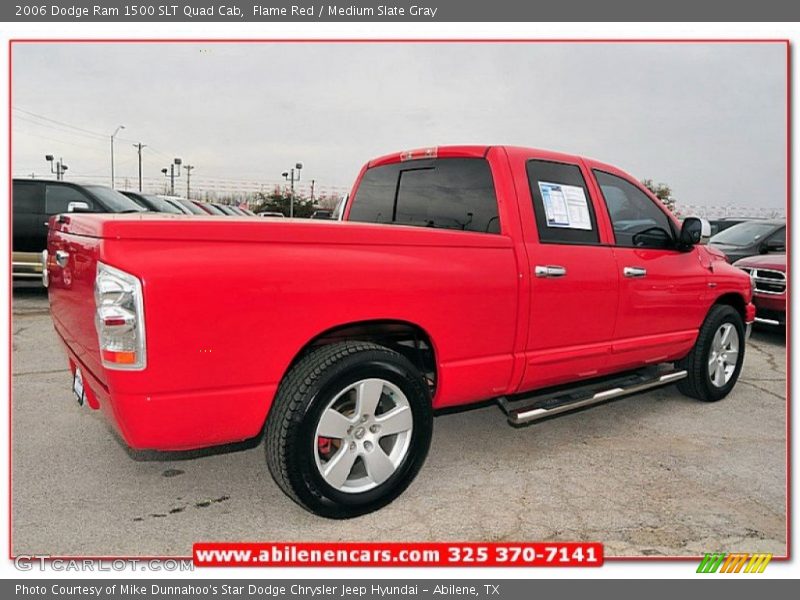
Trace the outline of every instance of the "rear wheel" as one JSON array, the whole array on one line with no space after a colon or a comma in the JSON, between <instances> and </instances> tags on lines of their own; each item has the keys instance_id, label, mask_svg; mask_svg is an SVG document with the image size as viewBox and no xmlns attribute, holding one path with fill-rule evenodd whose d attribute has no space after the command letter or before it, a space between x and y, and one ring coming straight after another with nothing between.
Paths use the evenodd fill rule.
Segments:
<instances>
[{"instance_id":1,"label":"rear wheel","mask_svg":"<svg viewBox=\"0 0 800 600\"><path fill-rule=\"evenodd\" d=\"M342 342L312 351L291 370L281 385L270 413L267 425L267 463L273 478L288 496L307 510L330 518L348 518L371 512L391 502L411 483L426 457L432 433L432 415L429 391L422 375L405 357L385 347L365 342Z\"/></svg>"},{"instance_id":2,"label":"rear wheel","mask_svg":"<svg viewBox=\"0 0 800 600\"><path fill-rule=\"evenodd\" d=\"M678 383L679 390L685 395L705 401L711 402L719 400L728 395L737 382L741 369L745 352L745 336L744 325L741 315L733 307L726 305L715 305L709 312L700 330L694 347L687 357L679 362L679 366L687 370L688 377Z\"/></svg>"}]
</instances>

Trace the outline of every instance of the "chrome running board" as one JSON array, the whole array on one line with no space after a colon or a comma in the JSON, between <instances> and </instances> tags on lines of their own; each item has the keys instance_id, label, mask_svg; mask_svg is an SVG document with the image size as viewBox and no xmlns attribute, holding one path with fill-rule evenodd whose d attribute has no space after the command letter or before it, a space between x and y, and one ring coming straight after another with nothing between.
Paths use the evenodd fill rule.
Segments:
<instances>
[{"instance_id":1,"label":"chrome running board","mask_svg":"<svg viewBox=\"0 0 800 600\"><path fill-rule=\"evenodd\" d=\"M650 368L619 376L598 380L594 383L585 384L569 389L547 392L513 400L502 396L498 401L512 425L520 425L589 406L646 390L674 383L687 377L686 370L674 370L666 372Z\"/></svg>"}]
</instances>

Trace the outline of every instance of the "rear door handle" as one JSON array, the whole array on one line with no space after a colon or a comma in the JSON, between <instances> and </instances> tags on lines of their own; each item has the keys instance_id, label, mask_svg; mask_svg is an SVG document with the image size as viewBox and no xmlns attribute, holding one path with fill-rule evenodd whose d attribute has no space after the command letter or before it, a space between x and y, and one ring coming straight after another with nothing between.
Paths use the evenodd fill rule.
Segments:
<instances>
[{"instance_id":1,"label":"rear door handle","mask_svg":"<svg viewBox=\"0 0 800 600\"><path fill-rule=\"evenodd\" d=\"M623 270L624 276L628 278L641 278L646 277L647 272L645 268L641 267L630 266L626 266Z\"/></svg>"},{"instance_id":2,"label":"rear door handle","mask_svg":"<svg viewBox=\"0 0 800 600\"><path fill-rule=\"evenodd\" d=\"M536 265L534 268L534 273L537 278L558 278L566 276L567 272L566 267L555 265Z\"/></svg>"}]
</instances>

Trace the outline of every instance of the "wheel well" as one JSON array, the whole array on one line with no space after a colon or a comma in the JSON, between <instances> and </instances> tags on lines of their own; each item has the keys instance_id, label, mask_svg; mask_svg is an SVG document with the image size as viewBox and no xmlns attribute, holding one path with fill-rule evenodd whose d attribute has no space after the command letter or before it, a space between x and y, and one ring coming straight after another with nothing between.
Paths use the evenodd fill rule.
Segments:
<instances>
[{"instance_id":1,"label":"wheel well","mask_svg":"<svg viewBox=\"0 0 800 600\"><path fill-rule=\"evenodd\" d=\"M741 316L744 322L746 316L745 301L741 295L734 293L729 293L721 296L715 301L714 305L728 305L734 308Z\"/></svg>"},{"instance_id":2,"label":"wheel well","mask_svg":"<svg viewBox=\"0 0 800 600\"><path fill-rule=\"evenodd\" d=\"M334 343L348 340L367 341L387 347L405 356L423 373L430 388L432 397L435 391L437 380L437 372L435 354L431 338L420 326L403 321L382 320L357 322L335 327L320 334L307 343L294 359L288 369L290 369L309 352L317 348Z\"/></svg>"}]
</instances>

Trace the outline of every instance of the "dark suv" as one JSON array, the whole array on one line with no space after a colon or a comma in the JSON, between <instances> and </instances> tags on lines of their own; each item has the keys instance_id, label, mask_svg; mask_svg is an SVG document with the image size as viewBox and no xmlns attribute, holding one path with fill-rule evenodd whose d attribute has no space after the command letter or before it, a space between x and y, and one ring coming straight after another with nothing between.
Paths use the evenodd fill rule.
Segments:
<instances>
[{"instance_id":1,"label":"dark suv","mask_svg":"<svg viewBox=\"0 0 800 600\"><path fill-rule=\"evenodd\" d=\"M13 179L12 271L14 278L40 278L42 274L42 253L47 244L47 225L49 217L55 214L77 211L90 212L139 212L145 210L126 197L108 187L97 185L79 185L67 182L38 179Z\"/></svg>"}]
</instances>

